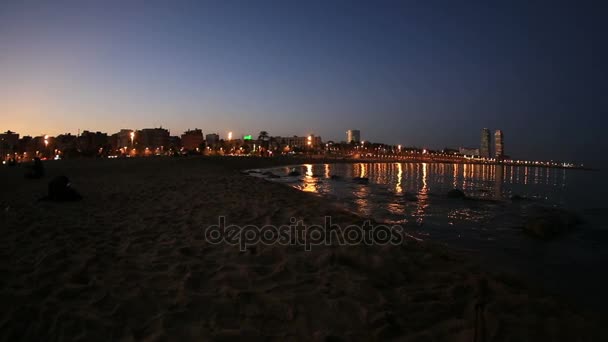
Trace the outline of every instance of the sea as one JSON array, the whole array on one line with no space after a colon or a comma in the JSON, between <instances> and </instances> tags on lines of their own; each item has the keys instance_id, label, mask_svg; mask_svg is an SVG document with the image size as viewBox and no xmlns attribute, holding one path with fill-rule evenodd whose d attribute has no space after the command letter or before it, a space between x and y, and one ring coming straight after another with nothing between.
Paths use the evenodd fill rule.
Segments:
<instances>
[{"instance_id":1,"label":"sea","mask_svg":"<svg viewBox=\"0 0 608 342\"><path fill-rule=\"evenodd\" d=\"M316 194L362 216L382 223L402 226L412 235L421 240L428 240L470 253L489 271L519 274L553 294L590 310L608 312L604 304L608 302L608 203L608 175L605 171L504 165L392 162L388 163L348 163L296 165L267 169L251 174L264 178L269 172L281 177L268 179L307 192ZM524 232L528 211L537 206L558 207L575 212L584 221L572 231L547 241L532 237ZM469 200L448 199L447 192L452 189L461 189ZM356 180L357 176L367 180Z\"/></svg>"}]
</instances>

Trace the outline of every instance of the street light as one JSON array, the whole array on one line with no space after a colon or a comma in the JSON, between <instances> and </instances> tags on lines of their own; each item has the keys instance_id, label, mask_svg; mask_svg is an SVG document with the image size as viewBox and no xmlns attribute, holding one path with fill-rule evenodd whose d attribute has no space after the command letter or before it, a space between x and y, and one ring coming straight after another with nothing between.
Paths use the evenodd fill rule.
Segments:
<instances>
[{"instance_id":1,"label":"street light","mask_svg":"<svg viewBox=\"0 0 608 342\"><path fill-rule=\"evenodd\" d=\"M48 135L45 135L44 138L45 149L44 154L46 155L48 153L49 137Z\"/></svg>"}]
</instances>

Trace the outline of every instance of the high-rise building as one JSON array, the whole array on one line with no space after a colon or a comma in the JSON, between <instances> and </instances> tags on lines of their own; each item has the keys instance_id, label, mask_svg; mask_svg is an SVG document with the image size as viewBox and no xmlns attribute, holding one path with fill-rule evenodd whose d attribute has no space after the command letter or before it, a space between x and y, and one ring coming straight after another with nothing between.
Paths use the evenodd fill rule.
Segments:
<instances>
[{"instance_id":1,"label":"high-rise building","mask_svg":"<svg viewBox=\"0 0 608 342\"><path fill-rule=\"evenodd\" d=\"M496 130L494 135L495 137L495 155L496 159L500 159L504 158L504 139L503 132L500 130Z\"/></svg>"},{"instance_id":2,"label":"high-rise building","mask_svg":"<svg viewBox=\"0 0 608 342\"><path fill-rule=\"evenodd\" d=\"M358 143L361 141L360 134L360 130L349 130L347 131L346 132L346 142L349 143L353 142Z\"/></svg>"},{"instance_id":3,"label":"high-rise building","mask_svg":"<svg viewBox=\"0 0 608 342\"><path fill-rule=\"evenodd\" d=\"M490 144L490 130L487 128L483 128L481 132L480 156L480 157L485 158L489 158L491 157Z\"/></svg>"}]
</instances>

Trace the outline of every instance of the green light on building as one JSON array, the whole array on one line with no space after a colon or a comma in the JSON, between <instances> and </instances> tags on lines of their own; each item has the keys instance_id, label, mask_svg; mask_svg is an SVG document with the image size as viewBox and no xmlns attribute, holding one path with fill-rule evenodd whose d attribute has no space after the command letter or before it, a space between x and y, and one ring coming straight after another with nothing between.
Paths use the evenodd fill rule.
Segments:
<instances>
[{"instance_id":1,"label":"green light on building","mask_svg":"<svg viewBox=\"0 0 608 342\"><path fill-rule=\"evenodd\" d=\"M245 135L244 137L243 135L243 140L252 140L252 135Z\"/></svg>"}]
</instances>

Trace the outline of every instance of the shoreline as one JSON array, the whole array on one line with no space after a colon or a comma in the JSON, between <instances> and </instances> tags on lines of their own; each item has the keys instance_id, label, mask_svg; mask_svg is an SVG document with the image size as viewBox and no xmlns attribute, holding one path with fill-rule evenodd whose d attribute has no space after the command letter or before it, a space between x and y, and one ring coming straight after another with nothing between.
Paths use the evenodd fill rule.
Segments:
<instances>
[{"instance_id":1,"label":"shoreline","mask_svg":"<svg viewBox=\"0 0 608 342\"><path fill-rule=\"evenodd\" d=\"M337 163L421 163L444 164L465 164L476 165L524 167L554 169L592 171L603 171L599 168L582 166L574 166L568 167L564 166L508 163L481 161L467 159L447 160L432 160L420 158L397 159L369 158L360 158L312 156L276 156L268 157L227 155L223 156L219 155L192 155L190 156L182 156L177 159L199 159L227 161L247 159L256 165L287 166L304 164ZM167 156L149 156L147 157L123 158L116 158L120 160L151 159L174 158ZM83 157L63 160L58 161L79 161L86 162L92 160L103 160L112 158L87 158ZM46 162L56 163L58 160L43 160ZM29 162L19 162L17 165L31 163Z\"/></svg>"},{"instance_id":2,"label":"shoreline","mask_svg":"<svg viewBox=\"0 0 608 342\"><path fill-rule=\"evenodd\" d=\"M595 341L606 337L597 315L577 309L510 276L487 274L463 253L428 242L393 247L367 246L322 246L307 252L284 246L266 245L241 253L232 246L207 244L203 237L202 227L214 223L217 216L224 214L235 224L285 224L290 217L298 217L313 225L329 214L342 225L359 222L364 218L342 210L324 200L292 188L241 174L240 170L285 165L274 161L219 158L154 158L123 161L63 161L46 163L48 176L43 180L24 181L21 168L0 169L4 191L0 196L3 211L0 216L4 232L1 239L3 283L2 297L8 300L2 318L1 339L71 338L78 336L92 340L162 338L193 340L267 336L274 339L306 338L320 340L336 337L371 340L428 338L470 341L475 331L475 304L484 299L488 339L534 339L571 340L583 336ZM35 201L45 193L49 178L64 173L85 198L81 203L42 203Z\"/></svg>"},{"instance_id":3,"label":"shoreline","mask_svg":"<svg viewBox=\"0 0 608 342\"><path fill-rule=\"evenodd\" d=\"M380 217L372 213L361 212L352 202L358 197L349 197L350 191L343 188L344 181L349 182L341 172L336 175L342 176L338 181L328 178L328 174L316 176L319 182L331 185L320 185L324 190L312 192L305 190L306 183L303 173L299 180L284 175L285 170L294 167L298 169L306 164L294 164L253 170L257 173L245 173L252 176L275 182L324 199L330 203L338 204L343 209L364 219L391 226L395 224L408 228L411 233L410 238L422 237L425 242L444 245L453 250L470 253L471 258L481 258L485 265L484 269L489 272L500 270L524 279L529 283L536 282L549 293L566 298L571 302L583 308L602 313L608 313L607 309L596 299L608 299L598 290L600 286L578 286L567 280L569 286L555 286L554 281L561 276L573 275L577 278L589 281L591 277L589 272L579 274L562 265L557 268L554 264L552 272L544 271L545 276L554 280L549 281L537 276L534 270L540 268L541 262L533 260L523 262L527 255L532 255L535 251L544 255L546 260L558 260L553 258L560 258L552 245L560 245L565 253L574 253L572 263L579 262L585 252L581 248L576 240L589 238L589 230L593 230L594 225L589 226L587 220L584 216L585 209L573 209L563 204L557 204L526 197L521 197L515 201L508 196L496 197L481 197L473 191L467 198L469 201L461 203L443 199L445 192L429 192L431 204L435 209L435 216L439 211L444 216L453 210L462 210L461 204L465 209L500 206L501 213L489 213L497 209L488 209L485 222L455 224L455 226L438 226L432 222L425 221L426 230L417 225L411 212L416 208L407 209L407 219L396 221L389 217ZM544 241L524 233L522 225L526 222L526 209L522 208L559 208L582 218L581 224L575 230L565 234L552 241ZM496 216L511 216L508 235L501 231L492 232L493 226L502 224L506 219L497 220ZM480 226L492 242L480 241L473 231L479 229L475 226ZM588 264L580 265L587 269L592 265L597 268L605 258L599 256ZM264 175L264 171L269 171L276 175L280 175L280 180ZM386 206L385 202L370 205L382 211ZM441 227L456 231L457 239L447 231L441 232ZM511 252L496 251L492 248L504 249ZM608 282L597 279L598 283L606 285ZM338 185L337 194L330 189ZM396 201L405 207L408 202ZM417 194L418 190L412 190L409 194ZM333 174L335 168L330 168L329 174ZM385 195L392 199L390 191ZM312 173L323 172L318 169ZM387 184L379 183L380 187Z\"/></svg>"},{"instance_id":4,"label":"shoreline","mask_svg":"<svg viewBox=\"0 0 608 342\"><path fill-rule=\"evenodd\" d=\"M324 157L315 157L311 156L307 157L283 156L261 157L224 156L202 156L200 157L212 159L249 158L263 160L275 159L279 166L288 166L304 164L339 163L346 163L350 164L355 163L422 163L445 164L465 164L478 165L528 167L537 168L573 170L592 171L602 171L599 168L576 166L569 167L563 166L524 164L496 162L478 161L465 159L451 160L430 160L421 158L419 159L408 159L358 158L334 157L336 158ZM290 162L290 160L295 162Z\"/></svg>"}]
</instances>

